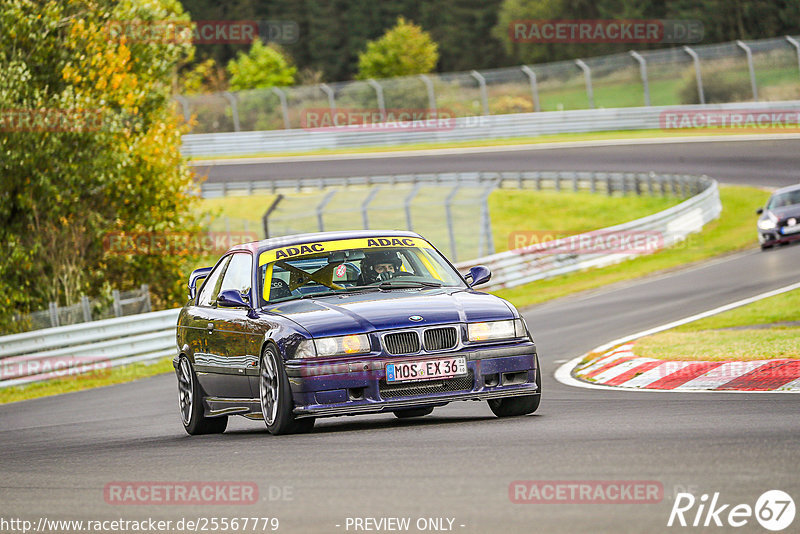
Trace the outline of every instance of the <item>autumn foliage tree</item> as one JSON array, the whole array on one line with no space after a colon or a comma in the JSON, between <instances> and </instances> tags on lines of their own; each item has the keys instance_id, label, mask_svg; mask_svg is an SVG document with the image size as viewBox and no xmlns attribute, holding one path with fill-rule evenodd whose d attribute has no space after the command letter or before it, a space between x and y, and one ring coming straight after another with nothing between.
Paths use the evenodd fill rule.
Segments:
<instances>
[{"instance_id":1,"label":"autumn foliage tree","mask_svg":"<svg viewBox=\"0 0 800 534\"><path fill-rule=\"evenodd\" d=\"M0 7L0 156L0 242L0 299L5 313L43 308L50 299L69 305L81 294L97 296L110 288L129 289L148 282L156 305L179 304L189 259L185 256L112 254L103 247L111 234L192 232L198 230L194 216L193 178L179 151L184 128L172 104L171 91L177 66L193 54L191 40L165 38L158 32L129 34L121 28L157 26L168 21L189 20L176 0L5 0Z\"/></svg>"},{"instance_id":2,"label":"autumn foliage tree","mask_svg":"<svg viewBox=\"0 0 800 534\"><path fill-rule=\"evenodd\" d=\"M421 27L407 21L403 17L399 17L396 25L385 33L381 38L367 43L366 51L359 55L359 68L358 79L385 78L429 73L434 69L438 60L438 47L427 32L423 31Z\"/></svg>"}]
</instances>

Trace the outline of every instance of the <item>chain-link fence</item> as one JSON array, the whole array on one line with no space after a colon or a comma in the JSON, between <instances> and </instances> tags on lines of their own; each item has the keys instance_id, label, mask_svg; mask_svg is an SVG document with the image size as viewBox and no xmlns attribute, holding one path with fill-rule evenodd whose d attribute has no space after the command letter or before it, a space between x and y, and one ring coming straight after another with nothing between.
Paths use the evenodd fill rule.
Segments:
<instances>
[{"instance_id":1,"label":"chain-link fence","mask_svg":"<svg viewBox=\"0 0 800 534\"><path fill-rule=\"evenodd\" d=\"M149 289L148 285L144 284L138 290L124 291L113 290L109 299L91 299L84 295L78 303L62 307L55 302L50 302L47 310L36 311L29 314L15 314L12 318L12 332L20 332L62 326L138 314L152 311Z\"/></svg>"},{"instance_id":2,"label":"chain-link fence","mask_svg":"<svg viewBox=\"0 0 800 534\"><path fill-rule=\"evenodd\" d=\"M744 101L776 101L800 99L800 45L797 39L787 36L782 38L634 52L576 60L464 73L445 73L377 80L359 81L189 96L177 98L186 117L194 116L193 133L315 128L330 124L330 117L350 111L376 110L381 117L393 110L421 110L449 117L467 117L541 111L737 102ZM328 114L328 122L317 120L319 112ZM316 118L309 121L309 112Z\"/></svg>"}]
</instances>

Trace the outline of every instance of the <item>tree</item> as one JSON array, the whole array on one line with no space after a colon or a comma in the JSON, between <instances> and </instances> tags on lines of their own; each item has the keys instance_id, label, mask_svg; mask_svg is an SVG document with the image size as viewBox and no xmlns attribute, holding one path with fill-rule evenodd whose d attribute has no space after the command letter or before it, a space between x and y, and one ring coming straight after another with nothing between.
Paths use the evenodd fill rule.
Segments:
<instances>
[{"instance_id":1,"label":"tree","mask_svg":"<svg viewBox=\"0 0 800 534\"><path fill-rule=\"evenodd\" d=\"M297 69L291 65L285 55L277 45L264 45L260 39L255 39L248 53L239 52L236 58L230 61L227 66L230 77L230 88L235 91L251 89L287 86L293 85Z\"/></svg>"},{"instance_id":2,"label":"tree","mask_svg":"<svg viewBox=\"0 0 800 534\"><path fill-rule=\"evenodd\" d=\"M438 60L438 47L427 32L423 31L421 27L406 21L403 17L399 17L395 26L389 30L379 40L368 42L366 51L359 55L359 70L358 79L385 78L430 73L434 68Z\"/></svg>"},{"instance_id":3,"label":"tree","mask_svg":"<svg viewBox=\"0 0 800 534\"><path fill-rule=\"evenodd\" d=\"M171 87L177 65L193 53L190 41L130 37L126 31L112 32L112 27L155 27L167 20L188 20L175 0L4 0L0 12L0 139L0 240L5 248L0 256L0 300L5 310L22 312L44 307L49 299L71 304L80 293L98 296L106 288L129 289L146 282L152 287L155 306L176 305L184 295L182 280L186 279L187 258L163 255L109 254L103 240L113 233L196 232L194 179L179 151L184 128L172 102ZM130 25L113 25L119 21L130 21Z\"/></svg>"}]
</instances>

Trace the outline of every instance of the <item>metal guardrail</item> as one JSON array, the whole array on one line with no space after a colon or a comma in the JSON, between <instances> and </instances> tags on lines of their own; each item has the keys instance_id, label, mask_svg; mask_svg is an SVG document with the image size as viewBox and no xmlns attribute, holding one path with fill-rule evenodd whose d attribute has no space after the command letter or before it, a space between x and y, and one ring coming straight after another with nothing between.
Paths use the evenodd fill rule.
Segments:
<instances>
[{"instance_id":1,"label":"metal guardrail","mask_svg":"<svg viewBox=\"0 0 800 534\"><path fill-rule=\"evenodd\" d=\"M669 112L678 112L689 114L699 112L770 111L800 111L800 100L775 102L751 102L724 104L578 110L456 118L454 127L436 131L424 131L405 128L399 123L390 128L381 129L374 126L368 130L346 127L324 130L284 130L197 134L183 135L182 154L189 157L199 157L299 152L327 149L495 139L538 136L551 134L630 130L648 130L671 129L664 119Z\"/></svg>"},{"instance_id":2,"label":"metal guardrail","mask_svg":"<svg viewBox=\"0 0 800 534\"><path fill-rule=\"evenodd\" d=\"M173 309L130 316L31 331L0 338L0 388L96 371L140 361L152 360L176 354L176 325L179 309Z\"/></svg>"},{"instance_id":3,"label":"metal guardrail","mask_svg":"<svg viewBox=\"0 0 800 534\"><path fill-rule=\"evenodd\" d=\"M591 268L600 267L620 262L635 256L638 252L619 250L609 253L594 253L558 252L570 248L562 242L540 243L535 247L512 250L457 264L458 270L466 270L475 265L486 265L492 272L492 280L480 289L489 291L513 287L534 281ZM638 232L659 236L659 247L667 247L683 240L690 234L701 230L704 225L718 217L722 209L717 182L704 176L682 177L702 192L676 206L655 214L626 223L572 237L569 243L581 243L581 237L586 237L591 244L593 238L612 235L623 236Z\"/></svg>"},{"instance_id":4,"label":"metal guardrail","mask_svg":"<svg viewBox=\"0 0 800 534\"><path fill-rule=\"evenodd\" d=\"M136 362L153 360L176 354L176 323L179 309L162 311L21 333L0 338L0 388L57 378ZM654 173L531 172L527 173L479 173L487 180L492 179L505 186L541 188L550 187L577 190L658 194L667 192L696 195L678 205L653 215L595 232L651 231L661 233L663 246L668 246L701 229L703 225L719 216L721 209L717 182L704 176L658 175ZM568 254L541 252L507 251L456 265L461 271L478 264L487 265L493 272L492 282L480 289L494 290L592 267L598 267L628 259L632 254Z\"/></svg>"}]
</instances>

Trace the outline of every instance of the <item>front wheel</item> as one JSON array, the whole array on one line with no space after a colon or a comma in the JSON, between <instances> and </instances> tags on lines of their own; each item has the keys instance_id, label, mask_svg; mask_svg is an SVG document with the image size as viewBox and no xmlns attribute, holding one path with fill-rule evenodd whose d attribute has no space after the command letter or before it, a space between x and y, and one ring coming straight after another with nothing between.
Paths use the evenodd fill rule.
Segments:
<instances>
[{"instance_id":1,"label":"front wheel","mask_svg":"<svg viewBox=\"0 0 800 534\"><path fill-rule=\"evenodd\" d=\"M292 396L287 374L284 369L282 361L274 347L269 346L263 350L260 365L260 376L259 380L260 400L263 418L269 432L274 435L308 432L314 427L314 418L295 419L292 412L293 408Z\"/></svg>"},{"instance_id":2,"label":"front wheel","mask_svg":"<svg viewBox=\"0 0 800 534\"><path fill-rule=\"evenodd\" d=\"M191 435L223 433L227 427L228 417L224 416L209 418L204 416L201 391L195 374L187 357L182 355L179 360L178 371L179 406L182 422L186 432Z\"/></svg>"},{"instance_id":3,"label":"front wheel","mask_svg":"<svg viewBox=\"0 0 800 534\"><path fill-rule=\"evenodd\" d=\"M497 417L508 417L525 415L533 413L538 409L541 397L541 370L539 365L538 356L536 358L536 376L537 394L524 396L495 399L491 399L487 401L490 408Z\"/></svg>"}]
</instances>

